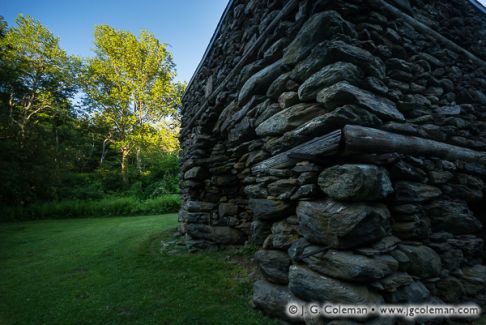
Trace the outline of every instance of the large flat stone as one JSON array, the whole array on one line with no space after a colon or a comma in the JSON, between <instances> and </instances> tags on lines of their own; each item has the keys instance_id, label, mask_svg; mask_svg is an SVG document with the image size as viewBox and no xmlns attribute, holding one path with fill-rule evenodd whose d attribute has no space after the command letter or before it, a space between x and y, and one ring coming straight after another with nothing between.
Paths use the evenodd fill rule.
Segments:
<instances>
[{"instance_id":1,"label":"large flat stone","mask_svg":"<svg viewBox=\"0 0 486 325\"><path fill-rule=\"evenodd\" d=\"M395 197L398 202L422 202L430 200L439 196L442 194L441 190L438 188L430 185L414 182L400 181L395 184Z\"/></svg>"},{"instance_id":2,"label":"large flat stone","mask_svg":"<svg viewBox=\"0 0 486 325\"><path fill-rule=\"evenodd\" d=\"M199 180L208 177L208 172L204 168L197 166L198 167L194 167L188 170L184 173L184 179L189 180Z\"/></svg>"},{"instance_id":3,"label":"large flat stone","mask_svg":"<svg viewBox=\"0 0 486 325\"><path fill-rule=\"evenodd\" d=\"M426 302L430 295L429 291L421 281L415 281L407 285L400 288L396 291L390 294L388 299L393 303L398 303L405 304L403 303L414 304L418 304Z\"/></svg>"},{"instance_id":4,"label":"large flat stone","mask_svg":"<svg viewBox=\"0 0 486 325\"><path fill-rule=\"evenodd\" d=\"M274 283L280 284L284 284L288 283L288 272L290 265L290 259L288 255L284 252L276 250L260 250L255 253L255 260L260 270L267 280Z\"/></svg>"},{"instance_id":5,"label":"large flat stone","mask_svg":"<svg viewBox=\"0 0 486 325\"><path fill-rule=\"evenodd\" d=\"M261 246L264 242L267 237L271 234L272 223L269 221L254 220L251 222L250 229L250 241L255 244L259 246Z\"/></svg>"},{"instance_id":6,"label":"large flat stone","mask_svg":"<svg viewBox=\"0 0 486 325\"><path fill-rule=\"evenodd\" d=\"M289 148L299 143L301 143L314 137L322 135L334 130L341 128L348 124L367 126L379 126L383 123L376 115L369 112L365 109L361 108L356 105L345 105L330 112L318 116L295 129L287 132L276 141L275 145L270 148L273 152L281 150L284 148Z\"/></svg>"},{"instance_id":7,"label":"large flat stone","mask_svg":"<svg viewBox=\"0 0 486 325\"><path fill-rule=\"evenodd\" d=\"M246 236L240 230L225 226L212 226L201 224L188 224L186 229L188 234L193 238L198 239L208 240L218 244L228 245L235 244L242 244L246 241Z\"/></svg>"},{"instance_id":8,"label":"large flat stone","mask_svg":"<svg viewBox=\"0 0 486 325\"><path fill-rule=\"evenodd\" d=\"M329 246L333 248L339 248L343 249L348 248L355 247L370 243L384 237L388 232L390 228L389 224L390 214L386 206L380 204L370 205L359 203L342 203L329 199L319 201L301 201L298 205L297 210L297 214L299 221L299 229L302 235L310 242Z\"/></svg>"},{"instance_id":9,"label":"large flat stone","mask_svg":"<svg viewBox=\"0 0 486 325\"><path fill-rule=\"evenodd\" d=\"M397 109L393 102L385 98L377 96L365 90L359 88L346 81L342 81L338 83L323 89L317 94L317 102L324 104L327 109L333 109L348 104L357 103L366 108L380 117L395 120L404 120L404 116Z\"/></svg>"},{"instance_id":10,"label":"large flat stone","mask_svg":"<svg viewBox=\"0 0 486 325\"><path fill-rule=\"evenodd\" d=\"M397 261L389 255L379 255L372 257L368 257L347 251L330 250L324 253L315 254L303 259L303 260L311 269L320 273L334 278L357 282L366 282L375 281L393 273L397 271L399 265ZM319 246L309 246L304 249L303 254L308 254L314 252L320 248Z\"/></svg>"},{"instance_id":11,"label":"large flat stone","mask_svg":"<svg viewBox=\"0 0 486 325\"><path fill-rule=\"evenodd\" d=\"M429 278L439 276L441 269L441 260L438 254L434 250L427 246L422 245L418 246L400 244L399 247L400 251L404 253L408 257L409 263L405 266L405 270L412 275L414 275L423 278Z\"/></svg>"},{"instance_id":12,"label":"large flat stone","mask_svg":"<svg viewBox=\"0 0 486 325\"><path fill-rule=\"evenodd\" d=\"M240 92L238 96L238 102L242 104L246 102L255 94L265 94L268 88L274 79L275 79L285 71L282 64L282 60L279 60L261 70L249 78L241 88Z\"/></svg>"},{"instance_id":13,"label":"large flat stone","mask_svg":"<svg viewBox=\"0 0 486 325\"><path fill-rule=\"evenodd\" d=\"M465 202L459 201L450 201L438 200L440 201L435 201L428 205L428 210L434 231L446 231L455 234L466 234L478 232L482 227L481 222L476 218Z\"/></svg>"},{"instance_id":14,"label":"large flat stone","mask_svg":"<svg viewBox=\"0 0 486 325\"><path fill-rule=\"evenodd\" d=\"M288 303L297 301L296 297L292 294L286 285L278 285L262 280L257 280L253 286L253 295L252 300L256 307L265 313L271 316L293 322L300 320L294 317L288 317L286 311L286 307Z\"/></svg>"},{"instance_id":15,"label":"large flat stone","mask_svg":"<svg viewBox=\"0 0 486 325\"><path fill-rule=\"evenodd\" d=\"M321 114L325 113L322 106L318 104L309 104L301 103L280 111L263 122L256 128L256 134L261 137L278 135L282 134L286 131L293 129Z\"/></svg>"},{"instance_id":16,"label":"large flat stone","mask_svg":"<svg viewBox=\"0 0 486 325\"><path fill-rule=\"evenodd\" d=\"M344 165L339 165L328 168L321 173L318 180L318 183L322 191L332 198L337 200L360 201L377 200L386 198L389 194L393 192L393 188L387 172L384 168L373 165L359 164L346 164Z\"/></svg>"},{"instance_id":17,"label":"large flat stone","mask_svg":"<svg viewBox=\"0 0 486 325\"><path fill-rule=\"evenodd\" d=\"M279 200L259 199L249 199L248 204L249 207L252 212L254 217L261 220L273 220L282 219L286 218L291 211L292 207L288 202L283 201Z\"/></svg>"},{"instance_id":18,"label":"large flat stone","mask_svg":"<svg viewBox=\"0 0 486 325\"><path fill-rule=\"evenodd\" d=\"M272 247L279 249L287 249L291 245L293 241L297 240L299 237L294 225L289 224L286 220L282 220L274 223L271 230L272 234Z\"/></svg>"},{"instance_id":19,"label":"large flat stone","mask_svg":"<svg viewBox=\"0 0 486 325\"><path fill-rule=\"evenodd\" d=\"M385 77L386 66L379 58L373 55L369 51L341 41L330 41L327 46L326 61L329 62L343 61L355 64L368 74L383 80Z\"/></svg>"},{"instance_id":20,"label":"large flat stone","mask_svg":"<svg viewBox=\"0 0 486 325\"><path fill-rule=\"evenodd\" d=\"M356 36L356 32L351 24L343 19L336 11L324 11L316 14L309 18L301 28L295 38L286 49L284 52L283 63L287 65L294 65L306 56L315 45L324 40L332 38L339 34Z\"/></svg>"},{"instance_id":21,"label":"large flat stone","mask_svg":"<svg viewBox=\"0 0 486 325\"><path fill-rule=\"evenodd\" d=\"M356 84L363 79L363 72L354 64L346 62L337 62L326 66L311 76L299 87L298 92L299 99L304 102L309 101L314 102L318 92L322 89L341 81L347 81L352 84Z\"/></svg>"},{"instance_id":22,"label":"large flat stone","mask_svg":"<svg viewBox=\"0 0 486 325\"><path fill-rule=\"evenodd\" d=\"M300 266L292 265L289 272L289 287L292 293L306 301L323 303L325 302L347 304L375 305L383 302L383 298L378 294L368 289L368 287L363 285L358 285L345 282L322 275Z\"/></svg>"}]
</instances>

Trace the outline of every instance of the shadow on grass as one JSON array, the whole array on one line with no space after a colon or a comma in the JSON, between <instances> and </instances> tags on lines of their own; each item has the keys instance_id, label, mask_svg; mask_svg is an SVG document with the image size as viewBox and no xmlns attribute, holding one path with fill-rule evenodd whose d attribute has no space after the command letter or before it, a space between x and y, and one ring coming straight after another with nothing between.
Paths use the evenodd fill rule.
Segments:
<instances>
[{"instance_id":1,"label":"shadow on grass","mask_svg":"<svg viewBox=\"0 0 486 325\"><path fill-rule=\"evenodd\" d=\"M252 270L247 257L252 255L248 249L227 249L216 251L193 253L182 251L175 254L160 253L160 241L172 239L177 221L176 215L158 216L37 221L22 223L22 230L17 223L0 224L0 324L213 324L267 324L272 322L251 307L251 282L249 274Z\"/></svg>"}]
</instances>

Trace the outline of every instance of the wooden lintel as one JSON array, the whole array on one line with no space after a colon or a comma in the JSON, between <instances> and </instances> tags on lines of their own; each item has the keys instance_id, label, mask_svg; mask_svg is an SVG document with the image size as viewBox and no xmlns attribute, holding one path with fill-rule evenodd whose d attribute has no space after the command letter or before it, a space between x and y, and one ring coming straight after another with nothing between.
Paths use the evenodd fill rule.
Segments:
<instances>
[{"instance_id":1,"label":"wooden lintel","mask_svg":"<svg viewBox=\"0 0 486 325\"><path fill-rule=\"evenodd\" d=\"M437 157L448 160L460 160L468 162L475 162L486 163L486 153L433 140L412 136L399 134L367 127L352 125L346 125L343 129L343 149L345 153L361 152L374 153L386 153L393 152L415 156Z\"/></svg>"}]
</instances>

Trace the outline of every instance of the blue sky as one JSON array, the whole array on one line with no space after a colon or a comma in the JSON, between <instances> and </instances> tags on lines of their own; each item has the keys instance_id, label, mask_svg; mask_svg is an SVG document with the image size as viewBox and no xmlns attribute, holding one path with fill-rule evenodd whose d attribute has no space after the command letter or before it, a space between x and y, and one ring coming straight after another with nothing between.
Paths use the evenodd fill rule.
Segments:
<instances>
[{"instance_id":1,"label":"blue sky","mask_svg":"<svg viewBox=\"0 0 486 325\"><path fill-rule=\"evenodd\" d=\"M169 44L169 50L173 53L178 75L175 80L184 80L188 82L200 61L226 5L229 0L145 0L141 1L127 0L73 0L0 0L0 15L4 16L9 25L13 25L15 18L19 13L28 14L39 20L55 35L59 37L61 45L68 53L83 56L92 56L94 26L100 24L107 24L116 28L130 31L138 35L139 31L143 29L149 30L161 41Z\"/></svg>"},{"instance_id":2,"label":"blue sky","mask_svg":"<svg viewBox=\"0 0 486 325\"><path fill-rule=\"evenodd\" d=\"M116 0L0 0L0 12L11 26L14 22L15 18L19 13L28 14L39 20L61 39L61 46L71 54L86 56L92 55L94 26L100 24L107 24L119 29L127 30L137 34L142 29L146 29L154 33L159 40L169 44L169 50L173 53L178 73L176 80L182 80L189 81L199 62L214 31L228 0ZM478 0L485 5L486 0Z\"/></svg>"}]
</instances>

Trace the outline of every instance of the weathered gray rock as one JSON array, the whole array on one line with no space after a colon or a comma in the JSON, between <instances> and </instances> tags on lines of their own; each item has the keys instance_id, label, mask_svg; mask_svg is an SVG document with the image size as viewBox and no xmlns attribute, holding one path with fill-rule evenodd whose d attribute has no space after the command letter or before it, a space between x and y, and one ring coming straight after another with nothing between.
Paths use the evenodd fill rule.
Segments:
<instances>
[{"instance_id":1,"label":"weathered gray rock","mask_svg":"<svg viewBox=\"0 0 486 325\"><path fill-rule=\"evenodd\" d=\"M244 116L241 121L237 123L229 130L228 135L228 141L235 144L243 142L254 138L254 120L249 118L250 117Z\"/></svg>"},{"instance_id":2,"label":"weathered gray rock","mask_svg":"<svg viewBox=\"0 0 486 325\"><path fill-rule=\"evenodd\" d=\"M314 15L307 20L298 33L295 38L286 49L283 58L283 63L287 65L293 65L305 57L316 44L324 40L334 37L338 34L340 34L356 36L356 32L351 24L346 21L335 11L326 11Z\"/></svg>"},{"instance_id":3,"label":"weathered gray rock","mask_svg":"<svg viewBox=\"0 0 486 325\"><path fill-rule=\"evenodd\" d=\"M457 105L454 105L450 106L443 106L435 109L434 111L436 114L443 115L457 115L461 113L461 106Z\"/></svg>"},{"instance_id":4,"label":"weathered gray rock","mask_svg":"<svg viewBox=\"0 0 486 325\"><path fill-rule=\"evenodd\" d=\"M295 129L287 132L280 138L278 140L273 148L275 151L285 147L291 147L291 146L305 141L317 136L327 133L336 129L341 128L347 124L351 124L367 126L380 126L382 123L380 119L375 115L362 108L355 105L345 105L327 113L318 116Z\"/></svg>"},{"instance_id":5,"label":"weathered gray rock","mask_svg":"<svg viewBox=\"0 0 486 325\"><path fill-rule=\"evenodd\" d=\"M412 275L418 276L422 278L430 278L435 277L440 275L441 267L441 260L439 256L435 251L428 247L423 245L419 246L414 246L410 245L400 244L399 247L400 251L404 253L408 257L409 261L408 265L406 265L405 270Z\"/></svg>"},{"instance_id":6,"label":"weathered gray rock","mask_svg":"<svg viewBox=\"0 0 486 325\"><path fill-rule=\"evenodd\" d=\"M192 238L208 240L218 244L222 244L226 245L233 244L241 244L245 242L246 236L239 230L231 227L225 226L210 226L202 224L187 224L187 232Z\"/></svg>"},{"instance_id":7,"label":"weathered gray rock","mask_svg":"<svg viewBox=\"0 0 486 325\"><path fill-rule=\"evenodd\" d=\"M294 68L290 73L294 79L302 82L320 69L328 62L326 57L328 49L329 42L325 41L315 46L311 51L309 55L302 60L298 62Z\"/></svg>"},{"instance_id":8,"label":"weathered gray rock","mask_svg":"<svg viewBox=\"0 0 486 325\"><path fill-rule=\"evenodd\" d=\"M346 280L354 282L368 282L380 279L397 271L399 266L397 261L392 257L388 255L380 255L373 257L368 257L350 252L344 251L330 250L324 253L319 253L302 259L311 269L320 273L334 278ZM323 247L315 246L309 246L304 249L303 254L309 254L318 250Z\"/></svg>"},{"instance_id":9,"label":"weathered gray rock","mask_svg":"<svg viewBox=\"0 0 486 325\"><path fill-rule=\"evenodd\" d=\"M478 232L482 227L480 221L476 218L465 202L459 201L450 201L441 200L433 202L427 206L429 215L431 219L433 228L436 231L446 231L455 234L464 234Z\"/></svg>"},{"instance_id":10,"label":"weathered gray rock","mask_svg":"<svg viewBox=\"0 0 486 325\"><path fill-rule=\"evenodd\" d=\"M394 222L392 225L393 234L400 238L404 240L415 240L424 239L428 238L431 232L430 220L424 217L420 217L416 215L407 216L407 220L409 217L411 220L404 221L398 222Z\"/></svg>"},{"instance_id":11,"label":"weathered gray rock","mask_svg":"<svg viewBox=\"0 0 486 325\"><path fill-rule=\"evenodd\" d=\"M182 211L179 213L179 217L181 222L192 223L204 223L204 224L208 223L210 218L210 214L206 212L192 212Z\"/></svg>"},{"instance_id":12,"label":"weathered gray rock","mask_svg":"<svg viewBox=\"0 0 486 325\"><path fill-rule=\"evenodd\" d=\"M296 321L296 318L288 318L285 309L289 302L297 300L290 291L287 286L273 284L263 280L257 280L253 286L253 302L257 308L269 315L274 317L286 319L288 321Z\"/></svg>"},{"instance_id":13,"label":"weathered gray rock","mask_svg":"<svg viewBox=\"0 0 486 325\"><path fill-rule=\"evenodd\" d=\"M316 104L309 104L301 103L280 111L263 122L256 128L256 134L261 137L281 134L288 130L295 128L318 115L324 113L323 106Z\"/></svg>"},{"instance_id":14,"label":"weathered gray rock","mask_svg":"<svg viewBox=\"0 0 486 325\"><path fill-rule=\"evenodd\" d=\"M220 203L218 209L218 213L219 217L233 216L238 214L238 207L236 204L232 203Z\"/></svg>"},{"instance_id":15,"label":"weathered gray rock","mask_svg":"<svg viewBox=\"0 0 486 325\"><path fill-rule=\"evenodd\" d=\"M306 184L301 186L300 186L290 198L292 200L306 199L318 196L319 192L317 185L313 184Z\"/></svg>"},{"instance_id":16,"label":"weathered gray rock","mask_svg":"<svg viewBox=\"0 0 486 325\"><path fill-rule=\"evenodd\" d=\"M284 252L276 250L260 250L255 253L255 260L260 270L267 280L274 283L280 284L284 284L288 283L288 273L290 265L290 259L288 255Z\"/></svg>"},{"instance_id":17,"label":"weathered gray rock","mask_svg":"<svg viewBox=\"0 0 486 325\"><path fill-rule=\"evenodd\" d=\"M419 281L415 281L410 284L406 286L400 288L396 291L390 294L390 298L388 300L392 303L404 303L415 304L424 303L430 296L429 290L425 287L423 283Z\"/></svg>"},{"instance_id":18,"label":"weathered gray rock","mask_svg":"<svg viewBox=\"0 0 486 325\"><path fill-rule=\"evenodd\" d=\"M198 180L206 178L208 175L207 171L204 168L200 167L193 167L185 172L184 175L184 179L189 180Z\"/></svg>"},{"instance_id":19,"label":"weathered gray rock","mask_svg":"<svg viewBox=\"0 0 486 325\"><path fill-rule=\"evenodd\" d=\"M393 292L397 290L399 288L410 284L413 282L413 278L408 274L403 272L397 272L379 280L377 283L373 284L373 286L378 287L382 290L389 292Z\"/></svg>"},{"instance_id":20,"label":"weathered gray rock","mask_svg":"<svg viewBox=\"0 0 486 325\"><path fill-rule=\"evenodd\" d=\"M244 191L247 196L251 198L266 198L268 194L267 187L263 185L265 184L258 183L260 184L253 184L245 186Z\"/></svg>"},{"instance_id":21,"label":"weathered gray rock","mask_svg":"<svg viewBox=\"0 0 486 325\"><path fill-rule=\"evenodd\" d=\"M291 72L286 72L277 77L270 85L266 93L267 97L272 99L277 100L282 93L288 91L296 91L299 85L295 82L292 78Z\"/></svg>"},{"instance_id":22,"label":"weathered gray rock","mask_svg":"<svg viewBox=\"0 0 486 325\"><path fill-rule=\"evenodd\" d=\"M403 160L399 160L390 168L390 174L393 179L408 180L422 182L426 181L427 177L426 173L422 169L415 166Z\"/></svg>"},{"instance_id":23,"label":"weathered gray rock","mask_svg":"<svg viewBox=\"0 0 486 325\"><path fill-rule=\"evenodd\" d=\"M284 109L290 107L299 103L299 99L298 94L297 92L290 91L292 92L285 92L280 95L278 99L278 102L281 108Z\"/></svg>"},{"instance_id":24,"label":"weathered gray rock","mask_svg":"<svg viewBox=\"0 0 486 325\"><path fill-rule=\"evenodd\" d=\"M447 240L450 245L461 250L466 258L470 264L475 264L479 262L484 251L484 240L474 235L462 235L458 236L456 235L455 237ZM477 234L480 235L480 233Z\"/></svg>"},{"instance_id":25,"label":"weathered gray rock","mask_svg":"<svg viewBox=\"0 0 486 325\"><path fill-rule=\"evenodd\" d=\"M363 77L363 72L354 64L346 62L337 62L326 66L311 76L299 87L298 92L299 99L302 101L314 101L318 92L322 89L341 81L347 81L352 84L358 84Z\"/></svg>"},{"instance_id":26,"label":"weathered gray rock","mask_svg":"<svg viewBox=\"0 0 486 325\"><path fill-rule=\"evenodd\" d=\"M282 219L287 218L293 207L287 202L279 200L257 199L251 199L248 201L248 205L253 214L255 218L262 220L271 220Z\"/></svg>"},{"instance_id":27,"label":"weathered gray rock","mask_svg":"<svg viewBox=\"0 0 486 325\"><path fill-rule=\"evenodd\" d=\"M312 244L308 242L305 238L300 238L296 240L295 240L288 249L287 252L292 261L296 262L300 262L303 253L305 248L312 245Z\"/></svg>"},{"instance_id":28,"label":"weathered gray rock","mask_svg":"<svg viewBox=\"0 0 486 325\"><path fill-rule=\"evenodd\" d=\"M464 255L461 249L459 249L447 243L429 243L430 247L434 249L439 255L441 259L442 267L450 271L455 271L460 268L464 260Z\"/></svg>"},{"instance_id":29,"label":"weathered gray rock","mask_svg":"<svg viewBox=\"0 0 486 325\"><path fill-rule=\"evenodd\" d=\"M313 243L327 245L334 248L348 248L355 247L375 241L386 235L389 230L389 221L390 215L388 209L382 204L370 205L355 203L344 204L330 199L321 201L317 201L311 202L301 201L297 208L297 215L299 219L299 229L302 235L309 241Z\"/></svg>"},{"instance_id":30,"label":"weathered gray rock","mask_svg":"<svg viewBox=\"0 0 486 325\"><path fill-rule=\"evenodd\" d=\"M393 102L385 98L377 96L367 91L352 85L346 81L342 81L338 83L323 89L317 94L317 102L321 103L329 110L348 104L358 103L380 117L395 120L404 120L404 116L399 112Z\"/></svg>"},{"instance_id":31,"label":"weathered gray rock","mask_svg":"<svg viewBox=\"0 0 486 325\"><path fill-rule=\"evenodd\" d=\"M379 58L374 56L366 50L344 42L342 41L330 41L327 48L326 61L329 62L344 61L353 63L372 76L376 77L383 80L385 79L385 65Z\"/></svg>"},{"instance_id":32,"label":"weathered gray rock","mask_svg":"<svg viewBox=\"0 0 486 325\"><path fill-rule=\"evenodd\" d=\"M486 287L486 266L480 264L476 264L476 265L464 267L462 270L461 280L462 279L466 294L470 296L478 295L477 294L482 291L484 292Z\"/></svg>"},{"instance_id":33,"label":"weathered gray rock","mask_svg":"<svg viewBox=\"0 0 486 325\"><path fill-rule=\"evenodd\" d=\"M272 237L272 246L277 249L285 250L289 248L293 241L298 240L299 236L294 226L289 224L286 220L282 220L274 223L271 229Z\"/></svg>"},{"instance_id":34,"label":"weathered gray rock","mask_svg":"<svg viewBox=\"0 0 486 325\"><path fill-rule=\"evenodd\" d=\"M255 220L251 222L250 229L250 241L254 243L259 246L261 246L267 237L267 236L271 234L271 231L272 223L259 220Z\"/></svg>"},{"instance_id":35,"label":"weathered gray rock","mask_svg":"<svg viewBox=\"0 0 486 325\"><path fill-rule=\"evenodd\" d=\"M298 187L298 183L296 179L292 178L287 178L289 179L281 179L271 183L268 186L268 191L270 195L277 197L280 199L288 200L297 188Z\"/></svg>"},{"instance_id":36,"label":"weathered gray rock","mask_svg":"<svg viewBox=\"0 0 486 325\"><path fill-rule=\"evenodd\" d=\"M289 272L289 287L292 293L301 298L307 301L318 302L326 302L348 304L379 304L383 302L383 298L375 292L369 290L367 286L352 284L321 275L306 268L300 266L292 265Z\"/></svg>"},{"instance_id":37,"label":"weathered gray rock","mask_svg":"<svg viewBox=\"0 0 486 325\"><path fill-rule=\"evenodd\" d=\"M439 188L429 185L419 183L404 181L400 181L395 184L395 197L398 202L422 202L430 200L439 196L443 193L441 191Z\"/></svg>"},{"instance_id":38,"label":"weathered gray rock","mask_svg":"<svg viewBox=\"0 0 486 325\"><path fill-rule=\"evenodd\" d=\"M442 279L436 283L436 287L437 291L436 294L439 298L448 303L459 303L462 301L465 294L465 290L463 285L461 281L455 277L449 275L449 277Z\"/></svg>"},{"instance_id":39,"label":"weathered gray rock","mask_svg":"<svg viewBox=\"0 0 486 325\"><path fill-rule=\"evenodd\" d=\"M275 79L285 71L282 64L282 60L279 60L261 70L249 78L242 87L238 96L238 103L245 103L248 99L255 94L265 94L265 93L272 82Z\"/></svg>"},{"instance_id":40,"label":"weathered gray rock","mask_svg":"<svg viewBox=\"0 0 486 325\"><path fill-rule=\"evenodd\" d=\"M468 202L477 201L481 200L483 197L483 192L485 187L483 182L480 178L465 174L456 174L458 184L449 184L446 186L444 186L444 191L449 194L457 198L462 199Z\"/></svg>"},{"instance_id":41,"label":"weathered gray rock","mask_svg":"<svg viewBox=\"0 0 486 325\"><path fill-rule=\"evenodd\" d=\"M400 242L400 239L392 235L388 235L373 243L367 247L356 249L356 252L363 255L372 257L374 256L392 253Z\"/></svg>"},{"instance_id":42,"label":"weathered gray rock","mask_svg":"<svg viewBox=\"0 0 486 325\"><path fill-rule=\"evenodd\" d=\"M384 168L373 165L357 164L347 164L343 165L339 165L328 168L321 173L318 180L318 183L322 191L332 198L337 200L356 201L360 201L377 200L386 198L389 194L393 192L393 188L387 172Z\"/></svg>"},{"instance_id":43,"label":"weathered gray rock","mask_svg":"<svg viewBox=\"0 0 486 325\"><path fill-rule=\"evenodd\" d=\"M199 201L189 200L185 202L185 207L187 211L192 212L198 212L203 211L208 212L213 210L215 206L215 204L210 202L205 202Z\"/></svg>"}]
</instances>

